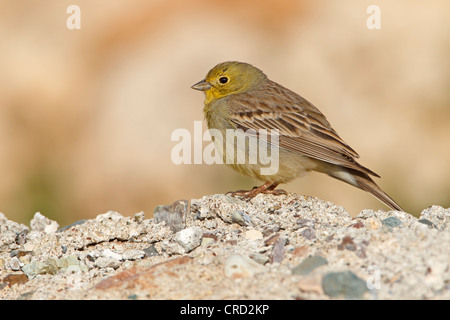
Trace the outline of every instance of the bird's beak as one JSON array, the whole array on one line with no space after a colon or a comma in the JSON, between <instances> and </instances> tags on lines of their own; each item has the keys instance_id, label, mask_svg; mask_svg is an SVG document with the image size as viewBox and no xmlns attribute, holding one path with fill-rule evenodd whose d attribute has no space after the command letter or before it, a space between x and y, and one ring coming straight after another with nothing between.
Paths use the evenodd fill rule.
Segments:
<instances>
[{"instance_id":1,"label":"bird's beak","mask_svg":"<svg viewBox=\"0 0 450 320\"><path fill-rule=\"evenodd\" d=\"M193 85L191 88L196 90L205 91L211 88L212 86L211 84L204 79Z\"/></svg>"}]
</instances>

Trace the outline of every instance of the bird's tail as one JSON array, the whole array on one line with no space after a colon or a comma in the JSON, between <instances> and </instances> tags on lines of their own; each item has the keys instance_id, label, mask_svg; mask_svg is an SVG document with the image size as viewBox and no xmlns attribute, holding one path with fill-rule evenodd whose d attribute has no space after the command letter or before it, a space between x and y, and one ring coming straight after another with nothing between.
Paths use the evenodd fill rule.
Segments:
<instances>
[{"instance_id":1,"label":"bird's tail","mask_svg":"<svg viewBox=\"0 0 450 320\"><path fill-rule=\"evenodd\" d=\"M368 174L356 170L350 169L345 170L347 171L342 171L326 172L331 176L361 189L370 193L382 202L393 210L404 211L397 203L376 184Z\"/></svg>"}]
</instances>

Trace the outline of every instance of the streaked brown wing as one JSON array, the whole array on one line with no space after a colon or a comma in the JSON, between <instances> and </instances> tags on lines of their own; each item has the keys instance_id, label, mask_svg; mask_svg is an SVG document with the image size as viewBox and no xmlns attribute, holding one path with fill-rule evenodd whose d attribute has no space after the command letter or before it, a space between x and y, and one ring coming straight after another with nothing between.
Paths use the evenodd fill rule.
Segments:
<instances>
[{"instance_id":1,"label":"streaked brown wing","mask_svg":"<svg viewBox=\"0 0 450 320\"><path fill-rule=\"evenodd\" d=\"M236 127L245 131L252 129L256 131L262 129L269 130L278 129L280 137L279 143L281 147L298 152L304 155L326 162L357 170L375 176L380 177L377 174L357 163L353 158L359 158L358 154L340 138L320 111L306 100L295 93L271 81L267 80L258 90L249 91L244 94L238 94L228 97L228 103L231 113L231 121Z\"/></svg>"}]
</instances>

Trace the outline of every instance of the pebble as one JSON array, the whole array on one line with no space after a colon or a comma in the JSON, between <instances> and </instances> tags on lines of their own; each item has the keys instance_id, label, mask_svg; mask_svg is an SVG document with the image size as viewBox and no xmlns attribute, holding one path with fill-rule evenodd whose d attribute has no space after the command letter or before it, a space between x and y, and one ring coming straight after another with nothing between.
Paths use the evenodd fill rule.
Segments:
<instances>
[{"instance_id":1,"label":"pebble","mask_svg":"<svg viewBox=\"0 0 450 320\"><path fill-rule=\"evenodd\" d=\"M392 216L393 217L389 217L382 220L381 223L383 226L388 228L389 229L393 229L393 228L401 226L403 223L401 220L396 217Z\"/></svg>"},{"instance_id":2,"label":"pebble","mask_svg":"<svg viewBox=\"0 0 450 320\"><path fill-rule=\"evenodd\" d=\"M99 268L111 268L116 269L121 265L121 261L112 257L103 256L96 259L94 265Z\"/></svg>"},{"instance_id":3,"label":"pebble","mask_svg":"<svg viewBox=\"0 0 450 320\"><path fill-rule=\"evenodd\" d=\"M175 233L182 230L186 227L186 217L189 201L187 200L179 200L169 205L163 205L157 206L154 210L154 216L155 222L159 223L164 221L169 228Z\"/></svg>"},{"instance_id":4,"label":"pebble","mask_svg":"<svg viewBox=\"0 0 450 320\"><path fill-rule=\"evenodd\" d=\"M48 218L44 216L39 212L36 212L30 223L31 230L44 232L47 234L54 233L58 230L59 226L59 224L55 221L51 220Z\"/></svg>"},{"instance_id":5,"label":"pebble","mask_svg":"<svg viewBox=\"0 0 450 320\"><path fill-rule=\"evenodd\" d=\"M122 255L112 251L113 250L108 249L106 249L102 251L101 254L102 257L111 258L119 261L124 259Z\"/></svg>"},{"instance_id":6,"label":"pebble","mask_svg":"<svg viewBox=\"0 0 450 320\"><path fill-rule=\"evenodd\" d=\"M0 299L123 299L134 294L140 299L360 299L439 299L446 300L450 298L448 253L450 210L435 206L424 210L419 219L402 212L363 210L355 220L343 208L319 199L291 194L285 196L258 195L249 202L223 195L213 195L191 200L191 205L186 215L186 227L174 233L165 223L156 223L155 218L145 219L143 212L130 217L111 211L54 233L37 230L11 221L0 213ZM23 276L11 290L9 284L15 282L4 280L11 272L10 261L16 257L22 264L15 273ZM116 283L110 290L100 293L95 288L99 281L105 279ZM130 282L124 281L128 277L137 286L130 288ZM244 226L235 223L241 216ZM167 270L174 262L177 268ZM19 283L30 278L25 286ZM187 283L192 290L185 290ZM190 261L181 264L174 261ZM187 256L188 250L195 250Z\"/></svg>"},{"instance_id":7,"label":"pebble","mask_svg":"<svg viewBox=\"0 0 450 320\"><path fill-rule=\"evenodd\" d=\"M370 230L377 230L381 225L380 221L376 218L372 217L368 218L367 217L366 223L366 227Z\"/></svg>"},{"instance_id":8,"label":"pebble","mask_svg":"<svg viewBox=\"0 0 450 320\"><path fill-rule=\"evenodd\" d=\"M316 236L314 230L311 228L307 228L303 230L300 233L304 238L308 240L312 240L316 238Z\"/></svg>"},{"instance_id":9,"label":"pebble","mask_svg":"<svg viewBox=\"0 0 450 320\"><path fill-rule=\"evenodd\" d=\"M253 229L249 230L244 233L244 237L249 240L258 240L263 238L263 235L261 231Z\"/></svg>"},{"instance_id":10,"label":"pebble","mask_svg":"<svg viewBox=\"0 0 450 320\"><path fill-rule=\"evenodd\" d=\"M240 210L236 210L231 213L231 221L234 223L236 223L242 226L253 226L253 224L249 215L248 215L244 212Z\"/></svg>"},{"instance_id":11,"label":"pebble","mask_svg":"<svg viewBox=\"0 0 450 320\"><path fill-rule=\"evenodd\" d=\"M284 248L286 244L287 240L284 238L278 237L275 241L273 245L272 251L270 257L270 263L281 263L284 257Z\"/></svg>"},{"instance_id":12,"label":"pebble","mask_svg":"<svg viewBox=\"0 0 450 320\"><path fill-rule=\"evenodd\" d=\"M12 270L17 271L18 271L22 268L20 267L24 264L16 257L12 257L9 262L9 266Z\"/></svg>"},{"instance_id":13,"label":"pebble","mask_svg":"<svg viewBox=\"0 0 450 320\"><path fill-rule=\"evenodd\" d=\"M237 254L229 256L226 261L224 267L225 276L227 277L234 278L249 277L253 276L258 273L266 271L266 267L265 267L253 260L248 257Z\"/></svg>"},{"instance_id":14,"label":"pebble","mask_svg":"<svg viewBox=\"0 0 450 320\"><path fill-rule=\"evenodd\" d=\"M87 272L88 270L87 266L79 261L77 255L69 255L61 258L51 257L48 258L44 261L40 261L36 260L30 263L26 264L22 267L22 271L26 274L28 278L33 278L37 275L42 274L46 274L55 275L59 270L66 271L68 269L72 269L76 266L79 270L83 272Z\"/></svg>"},{"instance_id":15,"label":"pebble","mask_svg":"<svg viewBox=\"0 0 450 320\"><path fill-rule=\"evenodd\" d=\"M349 271L344 271L342 272L330 272L325 275L322 279L322 288L325 294L333 298L342 297L346 299L362 299L364 294L368 291L367 285L365 281L356 276L353 272Z\"/></svg>"},{"instance_id":16,"label":"pebble","mask_svg":"<svg viewBox=\"0 0 450 320\"><path fill-rule=\"evenodd\" d=\"M84 223L88 220L84 219L80 219L82 220L79 220L62 228L61 228L57 231L58 233L63 232L71 228L72 227L83 224Z\"/></svg>"},{"instance_id":17,"label":"pebble","mask_svg":"<svg viewBox=\"0 0 450 320\"><path fill-rule=\"evenodd\" d=\"M21 273L22 274L10 274L3 278L0 282L0 291L1 289L1 284L2 282L5 283L10 287L15 284L19 284L18 285L28 282L28 278L25 274Z\"/></svg>"},{"instance_id":18,"label":"pebble","mask_svg":"<svg viewBox=\"0 0 450 320\"><path fill-rule=\"evenodd\" d=\"M292 269L292 274L297 275L306 275L310 273L317 268L324 265L328 264L328 260L323 257L319 255L314 255L306 258L299 264L297 266Z\"/></svg>"},{"instance_id":19,"label":"pebble","mask_svg":"<svg viewBox=\"0 0 450 320\"><path fill-rule=\"evenodd\" d=\"M135 260L143 258L146 254L143 250L129 249L130 250L125 250L122 254L122 259L125 260Z\"/></svg>"},{"instance_id":20,"label":"pebble","mask_svg":"<svg viewBox=\"0 0 450 320\"><path fill-rule=\"evenodd\" d=\"M197 227L190 227L180 231L175 234L174 239L177 243L183 247L186 252L189 252L201 245L201 241L203 236L203 232L201 228Z\"/></svg>"},{"instance_id":21,"label":"pebble","mask_svg":"<svg viewBox=\"0 0 450 320\"><path fill-rule=\"evenodd\" d=\"M156 256L160 254L158 252L154 245L152 245L148 247L144 249L143 248L143 253L144 252L146 256L150 257L152 256Z\"/></svg>"}]
</instances>

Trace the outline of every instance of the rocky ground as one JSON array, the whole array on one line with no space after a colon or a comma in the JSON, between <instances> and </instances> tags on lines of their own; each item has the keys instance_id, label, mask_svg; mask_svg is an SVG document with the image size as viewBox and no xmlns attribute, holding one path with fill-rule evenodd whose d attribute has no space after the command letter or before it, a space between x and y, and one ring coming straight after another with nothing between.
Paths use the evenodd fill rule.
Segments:
<instances>
[{"instance_id":1,"label":"rocky ground","mask_svg":"<svg viewBox=\"0 0 450 320\"><path fill-rule=\"evenodd\" d=\"M82 220L61 229L57 222L37 213L28 226L11 221L0 213L0 299L446 299L450 299L450 235L449 231L450 209L434 206L424 210L418 219L404 212L363 210L356 218L352 218L342 207L314 198L290 194L286 196L259 195L249 202L219 194L157 207L153 219L146 219L142 212L129 217L110 211L90 220Z\"/></svg>"}]
</instances>

